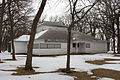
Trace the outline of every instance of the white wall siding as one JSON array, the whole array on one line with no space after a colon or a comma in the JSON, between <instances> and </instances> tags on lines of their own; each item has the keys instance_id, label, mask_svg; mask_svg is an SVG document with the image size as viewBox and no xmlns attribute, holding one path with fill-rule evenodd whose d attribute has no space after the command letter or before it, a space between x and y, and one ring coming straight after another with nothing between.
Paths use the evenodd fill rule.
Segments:
<instances>
[{"instance_id":1,"label":"white wall siding","mask_svg":"<svg viewBox=\"0 0 120 80\"><path fill-rule=\"evenodd\" d=\"M51 49L33 49L33 54L36 55L48 55L61 54L66 54L67 52L67 43L61 43L61 48Z\"/></svg>"},{"instance_id":2,"label":"white wall siding","mask_svg":"<svg viewBox=\"0 0 120 80\"><path fill-rule=\"evenodd\" d=\"M22 42L24 41L20 42L22 41L16 41L18 42L14 42L15 48L15 53L28 53L26 52L27 50L27 42ZM12 50L11 49L11 51L12 51Z\"/></svg>"},{"instance_id":3,"label":"white wall siding","mask_svg":"<svg viewBox=\"0 0 120 80\"><path fill-rule=\"evenodd\" d=\"M86 51L85 49L86 53L98 53L107 52L107 43L105 42L97 42L93 41L95 42L87 42L85 43L90 43L90 48L86 48Z\"/></svg>"}]
</instances>

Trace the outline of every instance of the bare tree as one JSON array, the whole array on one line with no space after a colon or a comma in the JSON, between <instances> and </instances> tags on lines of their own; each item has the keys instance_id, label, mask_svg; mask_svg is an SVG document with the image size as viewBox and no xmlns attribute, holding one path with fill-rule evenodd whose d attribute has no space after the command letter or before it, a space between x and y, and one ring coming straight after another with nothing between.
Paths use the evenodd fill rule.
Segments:
<instances>
[{"instance_id":1,"label":"bare tree","mask_svg":"<svg viewBox=\"0 0 120 80\"><path fill-rule=\"evenodd\" d=\"M4 13L5 4L5 0L2 0L2 5L0 9L0 53L1 53L2 41L2 33L3 23L2 25Z\"/></svg>"},{"instance_id":2,"label":"bare tree","mask_svg":"<svg viewBox=\"0 0 120 80\"><path fill-rule=\"evenodd\" d=\"M30 25L31 21L29 15L33 10L32 11L32 7L30 7L31 2L29 1L15 0L11 0L9 3L9 0L7 0L5 3L4 13L4 17L2 23L2 33L1 31L2 40L1 45L2 43L2 48L1 46L2 51L8 50L8 45L11 40L12 43L11 38L11 33L12 27L11 29L11 24L10 19L13 23L12 24L13 28L14 36L13 34L13 39L14 39L24 34L28 34L30 32L29 27L31 24ZM10 12L11 14L12 20L10 17ZM9 46L9 51L11 50Z\"/></svg>"},{"instance_id":3,"label":"bare tree","mask_svg":"<svg viewBox=\"0 0 120 80\"><path fill-rule=\"evenodd\" d=\"M70 46L71 42L71 31L75 24L76 24L82 20L85 16L94 6L99 0L97 0L92 4L94 5L89 6L91 7L87 9L85 13L80 16L79 15L83 9L86 9L84 8L78 10L77 11L76 6L78 2L78 0L69 0L70 9L70 13L72 18L71 23L68 28L68 34L67 47L67 59L66 68L66 72L69 72L70 70L70 50L71 44ZM78 19L75 19L76 16Z\"/></svg>"},{"instance_id":4,"label":"bare tree","mask_svg":"<svg viewBox=\"0 0 120 80\"><path fill-rule=\"evenodd\" d=\"M100 7L96 10L99 10L102 20L103 32L105 33L106 39L107 40L109 41L112 37L113 42L112 40L113 45L113 49L114 53L116 53L116 49L115 51L116 45L116 38L115 40L116 36L117 35L118 35L119 30L117 33L116 30L117 32L116 25L119 25L115 22L117 22L117 18L119 7L120 9L120 3L119 5L120 1L118 0L101 0L99 5L96 7ZM107 44L109 45L109 43ZM107 47L109 48L109 46Z\"/></svg>"},{"instance_id":5,"label":"bare tree","mask_svg":"<svg viewBox=\"0 0 120 80\"><path fill-rule=\"evenodd\" d=\"M31 30L30 38L28 46L27 57L26 64L25 65L25 69L28 70L33 70L32 65L32 54L33 50L32 52L33 48L34 38L35 36L37 25L38 22L40 17L41 17L43 11L46 4L46 1L48 0L42 0L41 5L33 21L32 27Z\"/></svg>"},{"instance_id":6,"label":"bare tree","mask_svg":"<svg viewBox=\"0 0 120 80\"><path fill-rule=\"evenodd\" d=\"M117 44L117 48L119 55L120 53L120 10L117 12L119 12L117 18L117 24L116 22L117 26L117 33L118 31L117 37L118 41Z\"/></svg>"},{"instance_id":7,"label":"bare tree","mask_svg":"<svg viewBox=\"0 0 120 80\"><path fill-rule=\"evenodd\" d=\"M16 57L15 59L15 53L14 40L14 29L13 22L14 24L13 20L13 16L11 12L11 5L12 1L10 0L8 0L8 10L9 14L8 12L9 19L9 23L11 28L10 32L11 31L10 33L12 46L12 57L15 61Z\"/></svg>"}]
</instances>

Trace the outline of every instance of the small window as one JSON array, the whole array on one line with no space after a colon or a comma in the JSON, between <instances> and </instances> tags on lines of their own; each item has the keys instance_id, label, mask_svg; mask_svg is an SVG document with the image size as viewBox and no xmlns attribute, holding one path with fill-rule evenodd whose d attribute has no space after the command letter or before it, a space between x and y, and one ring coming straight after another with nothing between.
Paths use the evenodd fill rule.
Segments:
<instances>
[{"instance_id":1,"label":"small window","mask_svg":"<svg viewBox=\"0 0 120 80\"><path fill-rule=\"evenodd\" d=\"M55 48L61 48L61 44L55 44Z\"/></svg>"},{"instance_id":2,"label":"small window","mask_svg":"<svg viewBox=\"0 0 120 80\"><path fill-rule=\"evenodd\" d=\"M79 48L79 43L77 43L77 47Z\"/></svg>"},{"instance_id":3,"label":"small window","mask_svg":"<svg viewBox=\"0 0 120 80\"><path fill-rule=\"evenodd\" d=\"M48 48L54 48L54 44L48 44Z\"/></svg>"},{"instance_id":4,"label":"small window","mask_svg":"<svg viewBox=\"0 0 120 80\"><path fill-rule=\"evenodd\" d=\"M40 46L41 49L43 49L48 47L47 44L41 43Z\"/></svg>"},{"instance_id":5,"label":"small window","mask_svg":"<svg viewBox=\"0 0 120 80\"><path fill-rule=\"evenodd\" d=\"M90 43L87 43L86 46L86 48L90 48Z\"/></svg>"},{"instance_id":6,"label":"small window","mask_svg":"<svg viewBox=\"0 0 120 80\"><path fill-rule=\"evenodd\" d=\"M50 49L61 48L61 44L47 44L41 43L40 46L41 49Z\"/></svg>"},{"instance_id":7,"label":"small window","mask_svg":"<svg viewBox=\"0 0 120 80\"><path fill-rule=\"evenodd\" d=\"M76 43L73 43L73 48L77 47L76 46Z\"/></svg>"},{"instance_id":8,"label":"small window","mask_svg":"<svg viewBox=\"0 0 120 80\"><path fill-rule=\"evenodd\" d=\"M34 44L33 48L35 49L39 49L39 44Z\"/></svg>"}]
</instances>

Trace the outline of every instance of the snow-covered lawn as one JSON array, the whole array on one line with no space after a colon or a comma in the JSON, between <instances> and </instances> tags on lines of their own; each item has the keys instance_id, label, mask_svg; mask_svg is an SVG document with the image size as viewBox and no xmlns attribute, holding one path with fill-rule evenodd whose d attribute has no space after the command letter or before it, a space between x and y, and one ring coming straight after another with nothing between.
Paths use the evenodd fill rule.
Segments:
<instances>
[{"instance_id":1,"label":"snow-covered lawn","mask_svg":"<svg viewBox=\"0 0 120 80\"><path fill-rule=\"evenodd\" d=\"M5 63L0 63L0 80L74 80L74 76L63 75L61 74L65 74L60 72L50 73L39 74L31 75L26 75L18 76L20 75L14 76L16 75L11 75L11 74L16 72L12 71L2 71L5 70L14 70L18 68L16 67L20 67L25 65L26 57L26 55L16 55L17 61L4 61L4 59L11 59L11 57L10 53L6 52L0 54L0 59ZM111 54L104 54L100 53L102 54L86 55L71 55L71 68L75 68L75 71L84 72L82 71L87 71L88 75L92 74L91 70L101 68L115 70L120 71L120 61L106 61L109 63L118 63L116 64L111 64L97 65L93 64L85 63L86 60L102 60L106 58L111 59L120 59L120 57L113 57L113 55ZM36 72L48 72L55 71L61 68L65 68L66 64L66 56L59 56L55 57L33 57L33 66L38 67L40 68L34 68ZM97 80L113 80L115 79L108 78L102 77L104 78L100 78Z\"/></svg>"}]
</instances>

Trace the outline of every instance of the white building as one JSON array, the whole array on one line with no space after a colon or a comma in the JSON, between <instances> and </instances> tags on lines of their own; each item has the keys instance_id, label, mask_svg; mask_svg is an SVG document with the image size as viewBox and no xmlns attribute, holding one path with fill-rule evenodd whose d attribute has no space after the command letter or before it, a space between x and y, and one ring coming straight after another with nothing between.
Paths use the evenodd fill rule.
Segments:
<instances>
[{"instance_id":1,"label":"white building","mask_svg":"<svg viewBox=\"0 0 120 80\"><path fill-rule=\"evenodd\" d=\"M49 25L44 24L44 25L42 24L39 28L38 26L37 32L35 36L33 52L34 55L47 55L62 54L66 54L67 52L67 28L64 26L62 25L60 28L60 24L53 23L49 24ZM72 32L71 45L71 53L94 53L107 52L107 42L105 41L99 40L85 34L78 32ZM28 35L24 35L22 36L17 39L15 39L15 49L16 53L27 53L27 47L29 39L30 36ZM54 25L52 26L51 24L52 24Z\"/></svg>"}]
</instances>

